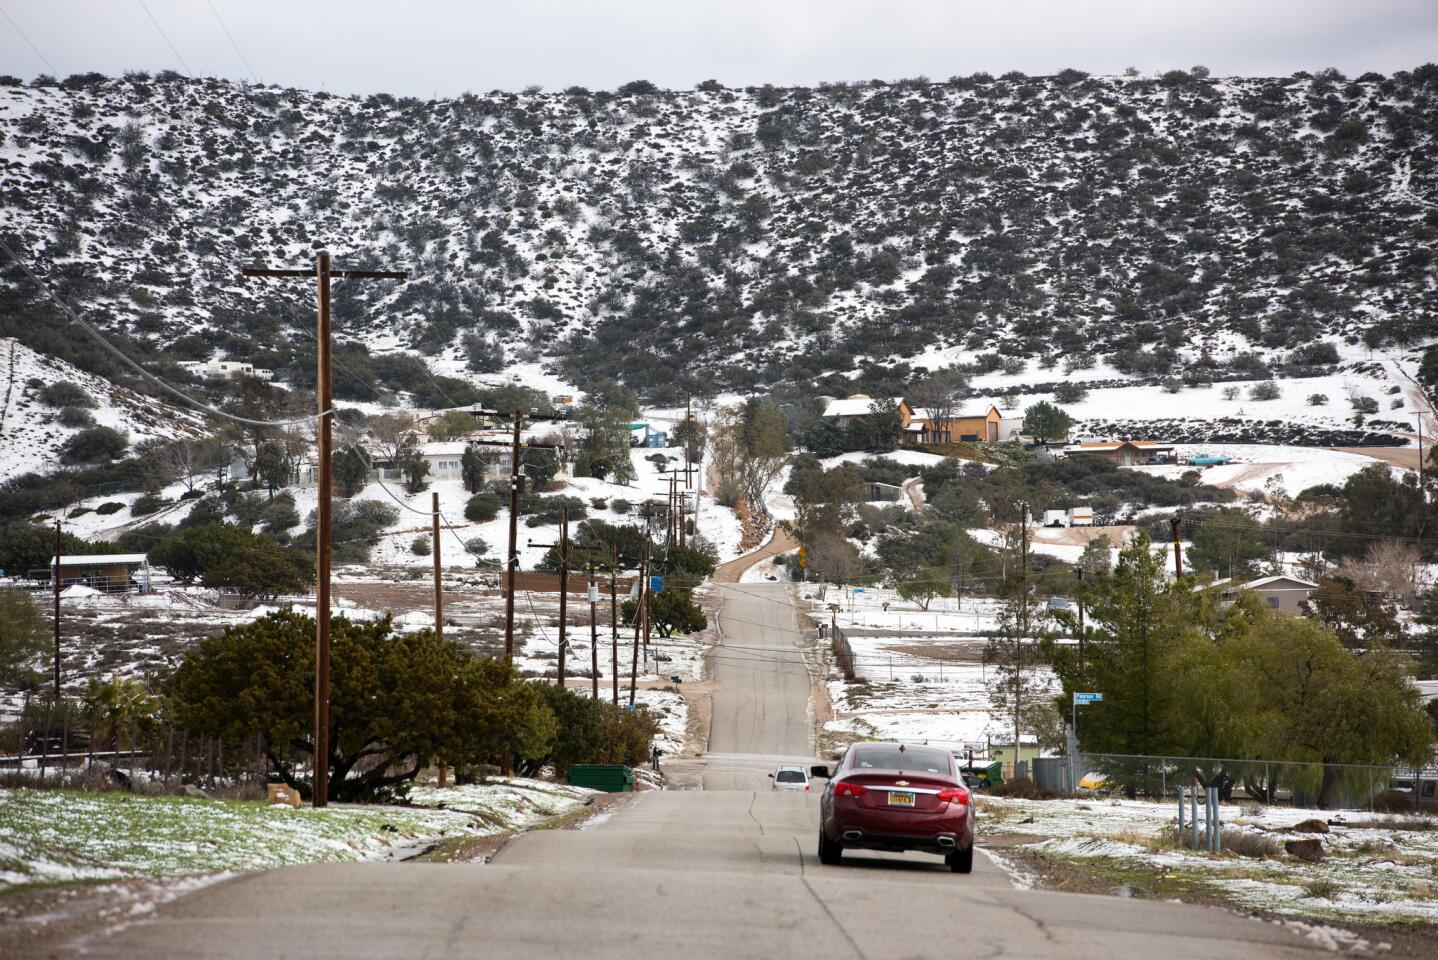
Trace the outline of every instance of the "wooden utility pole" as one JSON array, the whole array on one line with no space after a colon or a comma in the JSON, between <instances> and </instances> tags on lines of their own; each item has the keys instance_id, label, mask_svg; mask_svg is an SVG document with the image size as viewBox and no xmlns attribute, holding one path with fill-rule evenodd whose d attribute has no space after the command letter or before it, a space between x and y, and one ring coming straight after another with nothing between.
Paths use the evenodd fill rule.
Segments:
<instances>
[{"instance_id":1,"label":"wooden utility pole","mask_svg":"<svg viewBox=\"0 0 1438 960\"><path fill-rule=\"evenodd\" d=\"M55 521L55 555L52 580L54 615L53 693L55 703L59 705L61 694L61 607L60 603L62 538L60 520L58 516Z\"/></svg>"},{"instance_id":2,"label":"wooden utility pole","mask_svg":"<svg viewBox=\"0 0 1438 960\"><path fill-rule=\"evenodd\" d=\"M587 596L589 607L591 634L591 676L592 698L596 700L599 698L598 687L597 619L596 612L598 596L597 585L594 579L594 567L591 562L589 569L589 581L587 591Z\"/></svg>"},{"instance_id":3,"label":"wooden utility pole","mask_svg":"<svg viewBox=\"0 0 1438 960\"><path fill-rule=\"evenodd\" d=\"M558 660L557 675L558 686L563 689L565 685L567 642L567 604L569 557L568 530L569 526L569 515L568 508L561 508L561 532L559 545L560 579Z\"/></svg>"},{"instance_id":4,"label":"wooden utility pole","mask_svg":"<svg viewBox=\"0 0 1438 960\"><path fill-rule=\"evenodd\" d=\"M1180 534L1181 520L1177 515L1169 519L1171 529L1174 554L1175 573L1176 581L1181 582L1183 577Z\"/></svg>"},{"instance_id":5,"label":"wooden utility pole","mask_svg":"<svg viewBox=\"0 0 1438 960\"><path fill-rule=\"evenodd\" d=\"M639 587L636 599L635 616L635 634L632 652L629 697L629 704L632 708L635 704L637 684L637 675L640 646L640 621L645 618L647 610L649 547L647 541L643 548L639 568ZM647 656L648 634L647 622L643 625L644 643Z\"/></svg>"},{"instance_id":6,"label":"wooden utility pole","mask_svg":"<svg viewBox=\"0 0 1438 960\"><path fill-rule=\"evenodd\" d=\"M330 659L331 545L333 476L332 471L332 373L331 278L360 279L405 279L408 273L400 271L333 271L328 252L319 252L314 269L279 269L245 268L241 274L247 277L315 277L317 281L317 478L316 539L316 647L313 806L324 807L328 801Z\"/></svg>"},{"instance_id":7,"label":"wooden utility pole","mask_svg":"<svg viewBox=\"0 0 1438 960\"><path fill-rule=\"evenodd\" d=\"M443 641L443 611L441 561L440 514L438 491L432 491L432 529L434 597L433 601L436 639Z\"/></svg>"},{"instance_id":8,"label":"wooden utility pole","mask_svg":"<svg viewBox=\"0 0 1438 960\"><path fill-rule=\"evenodd\" d=\"M611 666L612 688L612 702L617 706L619 702L619 684L617 642L618 628L617 580L618 558L617 545L612 545L611 549L612 553L610 584L611 614Z\"/></svg>"},{"instance_id":9,"label":"wooden utility pole","mask_svg":"<svg viewBox=\"0 0 1438 960\"><path fill-rule=\"evenodd\" d=\"M1085 664L1085 633L1084 629L1085 599L1085 589L1084 585L1085 573L1083 567L1077 567L1076 572L1081 585L1077 599L1078 609L1078 635L1079 669L1083 671Z\"/></svg>"},{"instance_id":10,"label":"wooden utility pole","mask_svg":"<svg viewBox=\"0 0 1438 960\"><path fill-rule=\"evenodd\" d=\"M1420 502L1426 503L1426 492L1424 486L1424 457L1423 434L1423 417L1421 410L1414 415L1417 421L1418 467L1417 473L1420 496Z\"/></svg>"},{"instance_id":11,"label":"wooden utility pole","mask_svg":"<svg viewBox=\"0 0 1438 960\"><path fill-rule=\"evenodd\" d=\"M1021 630L1015 646L1014 705L1014 726L1015 734L1013 775L1017 779L1021 752L1021 710L1023 677L1022 668L1023 645L1029 633L1028 556L1027 522L1028 518L1028 506L1025 502L1022 506L1021 537L1021 583L1020 602Z\"/></svg>"},{"instance_id":12,"label":"wooden utility pole","mask_svg":"<svg viewBox=\"0 0 1438 960\"><path fill-rule=\"evenodd\" d=\"M517 525L519 501L522 479L520 472L520 441L522 414L518 410L514 414L511 466L508 530L508 581L505 593L505 665L512 664L514 652L514 611L518 562L517 537L518 529Z\"/></svg>"}]
</instances>

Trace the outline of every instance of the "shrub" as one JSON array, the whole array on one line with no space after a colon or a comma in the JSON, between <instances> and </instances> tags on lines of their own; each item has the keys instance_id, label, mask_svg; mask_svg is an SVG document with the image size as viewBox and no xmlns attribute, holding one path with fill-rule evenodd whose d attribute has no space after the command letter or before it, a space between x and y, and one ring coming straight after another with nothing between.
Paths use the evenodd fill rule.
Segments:
<instances>
[{"instance_id":1,"label":"shrub","mask_svg":"<svg viewBox=\"0 0 1438 960\"><path fill-rule=\"evenodd\" d=\"M125 503L118 501L109 501L99 504L95 509L96 513L103 516L107 516L125 509Z\"/></svg>"},{"instance_id":2,"label":"shrub","mask_svg":"<svg viewBox=\"0 0 1438 960\"><path fill-rule=\"evenodd\" d=\"M1250 388L1248 395L1251 400L1258 401L1269 401L1277 399L1281 396L1281 389L1274 381L1263 381Z\"/></svg>"},{"instance_id":3,"label":"shrub","mask_svg":"<svg viewBox=\"0 0 1438 960\"><path fill-rule=\"evenodd\" d=\"M595 497L590 500L591 508L597 511L607 509L608 503L607 499L602 497Z\"/></svg>"},{"instance_id":4,"label":"shrub","mask_svg":"<svg viewBox=\"0 0 1438 960\"><path fill-rule=\"evenodd\" d=\"M465 518L473 522L484 522L492 520L497 516L500 508L500 499L495 493L486 491L474 495L467 501L464 513Z\"/></svg>"},{"instance_id":5,"label":"shrub","mask_svg":"<svg viewBox=\"0 0 1438 960\"><path fill-rule=\"evenodd\" d=\"M127 435L110 427L98 426L82 430L68 439L61 447L61 461L67 464L94 463L110 461L123 456L129 444Z\"/></svg>"},{"instance_id":6,"label":"shrub","mask_svg":"<svg viewBox=\"0 0 1438 960\"><path fill-rule=\"evenodd\" d=\"M1281 849L1277 841L1272 837L1261 833L1231 829L1222 831L1221 840L1223 849L1242 856L1262 858L1279 855Z\"/></svg>"},{"instance_id":7,"label":"shrub","mask_svg":"<svg viewBox=\"0 0 1438 960\"><path fill-rule=\"evenodd\" d=\"M1164 391L1170 394L1175 394L1181 391L1184 385L1183 381L1179 378L1174 377L1164 378L1161 384Z\"/></svg>"},{"instance_id":8,"label":"shrub","mask_svg":"<svg viewBox=\"0 0 1438 960\"><path fill-rule=\"evenodd\" d=\"M95 422L93 417L88 410L83 407L74 405L67 405L61 409L58 418L61 425L73 428L80 428L93 426Z\"/></svg>"},{"instance_id":9,"label":"shrub","mask_svg":"<svg viewBox=\"0 0 1438 960\"><path fill-rule=\"evenodd\" d=\"M464 543L466 550L477 557L483 557L489 550L489 545L485 539L481 537L473 537Z\"/></svg>"},{"instance_id":10,"label":"shrub","mask_svg":"<svg viewBox=\"0 0 1438 960\"><path fill-rule=\"evenodd\" d=\"M429 535L420 535L413 540L410 547L411 553L421 557L428 556L432 553L432 549Z\"/></svg>"},{"instance_id":11,"label":"shrub","mask_svg":"<svg viewBox=\"0 0 1438 960\"><path fill-rule=\"evenodd\" d=\"M1222 398L1227 401L1232 401L1237 399L1240 394L1240 389L1234 385L1229 385L1224 387L1221 393Z\"/></svg>"},{"instance_id":12,"label":"shrub","mask_svg":"<svg viewBox=\"0 0 1438 960\"><path fill-rule=\"evenodd\" d=\"M622 515L630 513L632 509L632 505L630 501L622 498L614 498L610 503L610 508L614 513Z\"/></svg>"},{"instance_id":13,"label":"shrub","mask_svg":"<svg viewBox=\"0 0 1438 960\"><path fill-rule=\"evenodd\" d=\"M1327 404L1328 398L1325 394L1319 393L1308 395L1307 402L1309 406L1322 406Z\"/></svg>"},{"instance_id":14,"label":"shrub","mask_svg":"<svg viewBox=\"0 0 1438 960\"><path fill-rule=\"evenodd\" d=\"M47 384L40 388L38 396L41 402L48 406L55 407L62 407L71 406L92 408L96 406L95 402L80 386L68 381L60 381L53 383Z\"/></svg>"},{"instance_id":15,"label":"shrub","mask_svg":"<svg viewBox=\"0 0 1438 960\"><path fill-rule=\"evenodd\" d=\"M1054 389L1054 399L1060 403L1069 404L1082 402L1088 395L1087 390L1081 386L1076 384L1064 383Z\"/></svg>"},{"instance_id":16,"label":"shrub","mask_svg":"<svg viewBox=\"0 0 1438 960\"><path fill-rule=\"evenodd\" d=\"M145 493L131 504L131 517L140 517L152 514L171 502L156 493Z\"/></svg>"},{"instance_id":17,"label":"shrub","mask_svg":"<svg viewBox=\"0 0 1438 960\"><path fill-rule=\"evenodd\" d=\"M1008 780L994 787L989 791L992 795L1004 797L1015 797L1023 799L1035 799L1037 795L1037 789L1031 777L1019 780Z\"/></svg>"}]
</instances>

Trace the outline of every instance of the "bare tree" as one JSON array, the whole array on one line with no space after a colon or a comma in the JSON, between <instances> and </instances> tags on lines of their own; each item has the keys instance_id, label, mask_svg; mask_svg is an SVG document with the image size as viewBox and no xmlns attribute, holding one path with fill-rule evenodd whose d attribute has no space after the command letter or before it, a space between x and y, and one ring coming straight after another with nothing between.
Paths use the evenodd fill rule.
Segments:
<instances>
[{"instance_id":1,"label":"bare tree","mask_svg":"<svg viewBox=\"0 0 1438 960\"><path fill-rule=\"evenodd\" d=\"M370 420L370 430L375 442L376 451L385 459L392 463L396 461L405 445L406 439L414 435L414 422L410 416L400 413L378 415Z\"/></svg>"},{"instance_id":2,"label":"bare tree","mask_svg":"<svg viewBox=\"0 0 1438 960\"><path fill-rule=\"evenodd\" d=\"M851 581L858 576L862 569L862 562L855 547L839 533L830 531L820 531L813 535L808 547L808 569L818 580L840 583Z\"/></svg>"},{"instance_id":3,"label":"bare tree","mask_svg":"<svg viewBox=\"0 0 1438 960\"><path fill-rule=\"evenodd\" d=\"M924 409L928 416L931 432L936 442L949 442L952 438L952 424L957 417L963 394L968 384L967 376L962 370L952 367L934 371L914 385L907 398L911 406Z\"/></svg>"},{"instance_id":4,"label":"bare tree","mask_svg":"<svg viewBox=\"0 0 1438 960\"><path fill-rule=\"evenodd\" d=\"M1411 601L1417 594L1416 572L1423 562L1421 554L1414 545L1395 540L1384 540L1373 543L1362 559L1347 558L1338 566L1337 574L1350 579L1363 590L1376 591L1404 602Z\"/></svg>"}]
</instances>

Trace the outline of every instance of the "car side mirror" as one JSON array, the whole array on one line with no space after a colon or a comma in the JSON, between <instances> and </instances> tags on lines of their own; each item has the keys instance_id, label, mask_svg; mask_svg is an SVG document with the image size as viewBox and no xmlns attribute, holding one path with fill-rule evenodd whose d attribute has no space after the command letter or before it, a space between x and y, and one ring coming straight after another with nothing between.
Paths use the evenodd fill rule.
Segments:
<instances>
[{"instance_id":1,"label":"car side mirror","mask_svg":"<svg viewBox=\"0 0 1438 960\"><path fill-rule=\"evenodd\" d=\"M771 772L771 773L767 774L768 779L774 779L775 775L775 774Z\"/></svg>"},{"instance_id":2,"label":"car side mirror","mask_svg":"<svg viewBox=\"0 0 1438 960\"><path fill-rule=\"evenodd\" d=\"M811 778L831 779L831 774L829 768L825 765L814 765L810 767L810 774Z\"/></svg>"}]
</instances>

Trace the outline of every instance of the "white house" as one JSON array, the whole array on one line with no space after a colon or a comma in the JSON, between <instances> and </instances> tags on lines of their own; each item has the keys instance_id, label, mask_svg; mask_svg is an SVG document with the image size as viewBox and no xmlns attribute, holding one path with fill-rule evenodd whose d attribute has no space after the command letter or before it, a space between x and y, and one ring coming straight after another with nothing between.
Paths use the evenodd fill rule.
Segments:
<instances>
[{"instance_id":1,"label":"white house","mask_svg":"<svg viewBox=\"0 0 1438 960\"><path fill-rule=\"evenodd\" d=\"M237 361L213 360L206 361L179 361L178 366L190 373L208 379L238 379L242 377L250 377L267 381L273 379L273 371L265 368L256 368L253 364Z\"/></svg>"},{"instance_id":2,"label":"white house","mask_svg":"<svg viewBox=\"0 0 1438 960\"><path fill-rule=\"evenodd\" d=\"M900 398L873 398L864 394L855 394L848 397L830 400L826 406L822 415L826 419L832 419L840 429L847 429L853 418L867 416L874 412L873 407L876 399L880 402L890 402L899 407L904 401ZM904 421L904 427L908 424L909 417L905 416L902 406L900 410L901 417Z\"/></svg>"}]
</instances>

